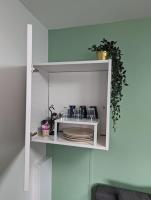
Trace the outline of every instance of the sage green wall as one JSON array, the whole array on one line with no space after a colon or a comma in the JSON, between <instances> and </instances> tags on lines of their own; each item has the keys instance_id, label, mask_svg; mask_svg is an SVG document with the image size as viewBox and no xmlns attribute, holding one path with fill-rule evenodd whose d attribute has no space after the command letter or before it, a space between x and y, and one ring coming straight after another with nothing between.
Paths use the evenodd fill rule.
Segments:
<instances>
[{"instance_id":1,"label":"sage green wall","mask_svg":"<svg viewBox=\"0 0 151 200\"><path fill-rule=\"evenodd\" d=\"M141 190L142 191L151 192L151 108L151 26L151 19L139 20L127 21L115 23L82 27L57 30L49 30L49 61L82 60L95 59L95 55L87 50L91 45L98 42L105 37L110 40L117 40L120 47L124 53L123 60L128 73L127 73L129 85L124 91L125 96L122 102L122 117L118 124L118 128L115 134L111 129L111 141L110 150L107 152L103 151L83 149L63 146L48 146L47 153L53 156L53 200L88 200L90 186L95 183L104 183L112 185L118 185L129 188Z\"/></svg>"}]
</instances>

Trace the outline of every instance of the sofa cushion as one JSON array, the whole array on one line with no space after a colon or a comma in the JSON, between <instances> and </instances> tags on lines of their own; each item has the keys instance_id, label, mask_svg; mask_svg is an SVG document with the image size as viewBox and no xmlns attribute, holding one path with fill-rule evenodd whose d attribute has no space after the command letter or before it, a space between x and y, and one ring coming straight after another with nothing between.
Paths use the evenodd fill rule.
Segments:
<instances>
[{"instance_id":1,"label":"sofa cushion","mask_svg":"<svg viewBox=\"0 0 151 200\"><path fill-rule=\"evenodd\" d=\"M132 191L120 189L119 191L118 198L120 200L151 200L151 199L148 194L143 193L135 191Z\"/></svg>"},{"instance_id":2,"label":"sofa cushion","mask_svg":"<svg viewBox=\"0 0 151 200\"><path fill-rule=\"evenodd\" d=\"M99 193L97 194L96 195L96 200L117 200L116 196L113 194L103 193Z\"/></svg>"},{"instance_id":3,"label":"sofa cushion","mask_svg":"<svg viewBox=\"0 0 151 200\"><path fill-rule=\"evenodd\" d=\"M103 184L100 188L100 186L96 187L95 198L95 200L117 200L117 195L115 189L111 187L107 187L104 185Z\"/></svg>"}]
</instances>

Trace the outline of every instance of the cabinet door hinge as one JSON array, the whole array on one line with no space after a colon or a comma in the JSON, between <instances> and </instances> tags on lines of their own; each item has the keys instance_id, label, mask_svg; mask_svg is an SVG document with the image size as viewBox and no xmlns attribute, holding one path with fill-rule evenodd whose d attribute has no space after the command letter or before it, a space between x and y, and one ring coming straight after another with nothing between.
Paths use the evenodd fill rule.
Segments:
<instances>
[{"instance_id":1,"label":"cabinet door hinge","mask_svg":"<svg viewBox=\"0 0 151 200\"><path fill-rule=\"evenodd\" d=\"M39 72L39 70L33 67L32 70L32 72Z\"/></svg>"}]
</instances>

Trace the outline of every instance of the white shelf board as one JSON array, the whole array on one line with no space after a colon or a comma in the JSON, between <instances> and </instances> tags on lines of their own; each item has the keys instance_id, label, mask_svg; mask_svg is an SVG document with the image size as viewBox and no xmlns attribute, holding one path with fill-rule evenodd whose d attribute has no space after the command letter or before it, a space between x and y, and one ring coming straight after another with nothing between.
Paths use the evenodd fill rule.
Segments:
<instances>
[{"instance_id":1,"label":"white shelf board","mask_svg":"<svg viewBox=\"0 0 151 200\"><path fill-rule=\"evenodd\" d=\"M85 119L78 119L70 118L64 119L60 118L62 119L58 119L54 122L59 123L74 124L89 125L98 125L99 124L99 120L95 120Z\"/></svg>"},{"instance_id":2,"label":"white shelf board","mask_svg":"<svg viewBox=\"0 0 151 200\"><path fill-rule=\"evenodd\" d=\"M107 71L108 69L108 65L110 60L90 60L88 61L75 61L61 62L57 62L39 63L33 65L33 66L35 69L47 71L49 73L69 72L84 72L101 71Z\"/></svg>"},{"instance_id":3,"label":"white shelf board","mask_svg":"<svg viewBox=\"0 0 151 200\"><path fill-rule=\"evenodd\" d=\"M33 136L31 138L31 142L35 142L44 143L50 143L54 144L54 136L45 136L45 137L38 135Z\"/></svg>"},{"instance_id":4,"label":"white shelf board","mask_svg":"<svg viewBox=\"0 0 151 200\"><path fill-rule=\"evenodd\" d=\"M98 143L95 145L82 142L76 142L68 141L61 137L58 137L56 142L55 140L54 142L54 138L53 136L49 136L45 137L38 135L31 137L31 142L37 142L41 143L56 144L60 145L71 146L85 148L95 149L102 150L107 150L105 144L106 137L104 136L103 135L100 139L100 143Z\"/></svg>"}]
</instances>

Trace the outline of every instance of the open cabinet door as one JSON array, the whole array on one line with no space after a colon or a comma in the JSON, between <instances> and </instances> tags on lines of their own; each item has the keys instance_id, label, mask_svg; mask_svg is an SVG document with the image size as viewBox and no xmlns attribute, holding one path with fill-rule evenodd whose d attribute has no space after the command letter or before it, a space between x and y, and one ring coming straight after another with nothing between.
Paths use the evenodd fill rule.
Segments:
<instances>
[{"instance_id":1,"label":"open cabinet door","mask_svg":"<svg viewBox=\"0 0 151 200\"><path fill-rule=\"evenodd\" d=\"M31 117L31 97L32 79L32 25L28 24L27 27L27 64L26 81L26 113L25 130L25 167L24 184L24 190L27 191L29 190L29 186L30 168L30 135Z\"/></svg>"}]
</instances>

